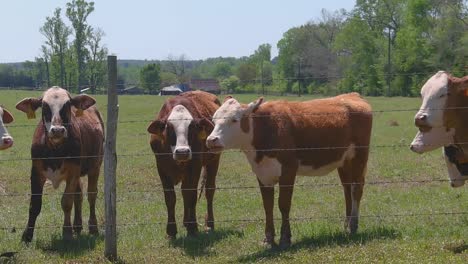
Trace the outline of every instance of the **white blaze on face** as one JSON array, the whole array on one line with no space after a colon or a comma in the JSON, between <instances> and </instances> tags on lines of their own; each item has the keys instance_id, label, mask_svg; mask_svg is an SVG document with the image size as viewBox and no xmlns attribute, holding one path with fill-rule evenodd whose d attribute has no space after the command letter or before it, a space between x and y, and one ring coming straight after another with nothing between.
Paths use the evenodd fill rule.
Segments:
<instances>
[{"instance_id":1,"label":"white blaze on face","mask_svg":"<svg viewBox=\"0 0 468 264\"><path fill-rule=\"evenodd\" d=\"M193 121L193 117L187 109L187 108L181 105L178 105L173 108L171 113L168 118L168 122L173 126L174 132L176 136L176 145L171 147L173 154L174 159L177 159L176 154L177 152L188 154L188 159L191 159L191 150L188 139L189 135L189 124Z\"/></svg>"},{"instance_id":2,"label":"white blaze on face","mask_svg":"<svg viewBox=\"0 0 468 264\"><path fill-rule=\"evenodd\" d=\"M420 154L426 152L434 150L441 147L450 145L454 143L455 129L451 128L448 132L445 127L433 127L430 131L426 132L420 132L419 130L411 144L411 150L415 152Z\"/></svg>"},{"instance_id":3,"label":"white blaze on face","mask_svg":"<svg viewBox=\"0 0 468 264\"><path fill-rule=\"evenodd\" d=\"M416 118L422 115L426 115L426 122L428 126L433 127L441 127L444 125L443 120L443 110L446 106L447 95L448 91L448 74L442 71L439 71L426 82L421 89L421 96L423 101L421 106L415 117Z\"/></svg>"},{"instance_id":4,"label":"white blaze on face","mask_svg":"<svg viewBox=\"0 0 468 264\"><path fill-rule=\"evenodd\" d=\"M241 130L241 120L244 115L249 109L247 108L243 108L238 101L232 98L224 102L222 106L214 113L213 118L214 128L210 135L207 138L207 146L212 149L241 149L250 148L253 136L253 129L251 123L249 126L250 128L248 134Z\"/></svg>"},{"instance_id":5,"label":"white blaze on face","mask_svg":"<svg viewBox=\"0 0 468 264\"><path fill-rule=\"evenodd\" d=\"M4 112L2 107L0 107L0 134L1 138L0 145L0 150L5 149L9 147L13 144L13 140L11 136L9 134L5 126L4 127L3 116Z\"/></svg>"},{"instance_id":6,"label":"white blaze on face","mask_svg":"<svg viewBox=\"0 0 468 264\"><path fill-rule=\"evenodd\" d=\"M67 132L64 126L63 120L60 115L60 111L67 102L70 101L70 97L67 91L61 88L54 87L45 92L42 100L43 102L43 108L45 103L49 107L51 114L51 119L43 120L49 137L53 137L54 135L52 131L54 129L64 129L63 137L66 138L67 136ZM47 109L43 111L48 111Z\"/></svg>"}]
</instances>

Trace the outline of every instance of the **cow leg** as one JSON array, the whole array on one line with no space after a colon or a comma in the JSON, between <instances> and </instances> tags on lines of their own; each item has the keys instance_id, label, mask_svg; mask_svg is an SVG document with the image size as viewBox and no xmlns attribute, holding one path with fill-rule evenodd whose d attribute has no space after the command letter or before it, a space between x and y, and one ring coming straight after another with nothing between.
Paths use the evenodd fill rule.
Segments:
<instances>
[{"instance_id":1,"label":"cow leg","mask_svg":"<svg viewBox=\"0 0 468 264\"><path fill-rule=\"evenodd\" d=\"M83 197L82 188L82 184L80 179L78 179L78 183L77 183L75 192L73 196L74 196L74 210L75 212L73 224L73 231L78 235L80 235L83 227L82 226L82 205Z\"/></svg>"},{"instance_id":2,"label":"cow leg","mask_svg":"<svg viewBox=\"0 0 468 264\"><path fill-rule=\"evenodd\" d=\"M37 168L33 165L31 172L30 183L31 181L31 194L29 212L29 216L27 226L24 231L22 235L22 241L28 243L32 240L34 232L35 223L38 215L40 214L42 205L42 201L43 187L45 182L45 178L41 177L39 173Z\"/></svg>"},{"instance_id":3,"label":"cow leg","mask_svg":"<svg viewBox=\"0 0 468 264\"><path fill-rule=\"evenodd\" d=\"M338 170L343 187L345 196L346 204L346 214L345 229L351 234L355 234L358 228L359 217L359 213L360 201L362 197L365 179L366 169L367 154L358 152L354 158L350 161L346 161L344 165L338 169ZM364 162L362 157L359 156L366 156Z\"/></svg>"},{"instance_id":4,"label":"cow leg","mask_svg":"<svg viewBox=\"0 0 468 264\"><path fill-rule=\"evenodd\" d=\"M98 230L98 225L96 215L96 202L98 190L98 189L99 165L97 168L91 169L88 173L88 185L87 194L90 212L88 223L89 234L96 235L99 233Z\"/></svg>"},{"instance_id":5,"label":"cow leg","mask_svg":"<svg viewBox=\"0 0 468 264\"><path fill-rule=\"evenodd\" d=\"M71 220L71 211L73 207L74 199L74 193L77 189L78 181L80 176L75 173L70 173L66 182L66 186L61 201L62 209L64 213L63 236L63 240L71 240L73 237L72 227ZM79 174L80 168L79 166L75 167L78 171Z\"/></svg>"},{"instance_id":6,"label":"cow leg","mask_svg":"<svg viewBox=\"0 0 468 264\"><path fill-rule=\"evenodd\" d=\"M214 220L213 201L216 185L215 181L216 179L219 163L219 157L217 157L215 161L211 162L210 164L205 167L204 173L206 173L205 193L205 197L207 201L207 213L205 217L205 230L208 231L214 230Z\"/></svg>"},{"instance_id":7,"label":"cow leg","mask_svg":"<svg viewBox=\"0 0 468 264\"><path fill-rule=\"evenodd\" d=\"M184 205L184 225L186 228L188 235L195 235L198 231L198 226L196 216L197 191L201 170L201 166L190 166L191 170L186 173L186 177L182 181L182 193Z\"/></svg>"},{"instance_id":8,"label":"cow leg","mask_svg":"<svg viewBox=\"0 0 468 264\"><path fill-rule=\"evenodd\" d=\"M289 171L283 171L279 181L280 186L279 189L279 195L278 202L280 211L282 215L281 236L279 245L281 249L288 248L291 244L291 235L289 215L291 206L291 203L296 174L296 171L287 172ZM282 170L289 169L285 165Z\"/></svg>"},{"instance_id":9,"label":"cow leg","mask_svg":"<svg viewBox=\"0 0 468 264\"><path fill-rule=\"evenodd\" d=\"M168 218L166 228L166 232L167 238L172 239L176 237L177 232L177 228L175 216L176 195L174 189L174 185L172 179L163 171L159 169L161 166L158 165L158 171L160 176L161 183L162 183L165 202L167 210L167 216Z\"/></svg>"},{"instance_id":10,"label":"cow leg","mask_svg":"<svg viewBox=\"0 0 468 264\"><path fill-rule=\"evenodd\" d=\"M260 188L265 214L266 223L265 228L265 237L263 241L264 244L268 246L274 246L275 244L274 239L275 235L275 231L273 218L274 196L274 186L266 186L262 184L258 178L257 178Z\"/></svg>"}]
</instances>

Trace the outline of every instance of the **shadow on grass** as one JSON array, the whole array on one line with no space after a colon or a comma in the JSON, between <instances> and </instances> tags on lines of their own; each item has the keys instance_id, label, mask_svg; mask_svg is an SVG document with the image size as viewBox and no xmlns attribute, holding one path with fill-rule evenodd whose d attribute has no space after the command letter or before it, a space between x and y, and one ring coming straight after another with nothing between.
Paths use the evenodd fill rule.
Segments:
<instances>
[{"instance_id":1,"label":"shadow on grass","mask_svg":"<svg viewBox=\"0 0 468 264\"><path fill-rule=\"evenodd\" d=\"M354 235L349 235L342 231L330 232L324 233L311 237L305 237L297 241L293 241L292 246L284 251L277 248L266 248L258 252L237 258L239 262L248 263L254 262L259 259L264 259L280 257L284 253L293 253L303 249L316 250L325 247L348 245L363 245L373 240L382 239L395 239L401 237L401 234L396 229L383 227L365 230Z\"/></svg>"},{"instance_id":2,"label":"shadow on grass","mask_svg":"<svg viewBox=\"0 0 468 264\"><path fill-rule=\"evenodd\" d=\"M94 249L98 243L104 241L104 235L95 235L83 234L77 237L72 240L67 241L62 239L62 236L57 234L52 237L51 241L44 241L40 240L36 242L37 248L50 253L56 253L63 257L77 257L82 255Z\"/></svg>"},{"instance_id":3,"label":"shadow on grass","mask_svg":"<svg viewBox=\"0 0 468 264\"><path fill-rule=\"evenodd\" d=\"M185 253L189 256L194 257L202 256L206 256L210 254L209 250L213 245L222 240L232 236L239 238L239 237L243 237L243 232L235 230L217 229L208 233L200 232L196 237L187 236L179 237L169 242L174 247L178 247L184 249Z\"/></svg>"}]
</instances>

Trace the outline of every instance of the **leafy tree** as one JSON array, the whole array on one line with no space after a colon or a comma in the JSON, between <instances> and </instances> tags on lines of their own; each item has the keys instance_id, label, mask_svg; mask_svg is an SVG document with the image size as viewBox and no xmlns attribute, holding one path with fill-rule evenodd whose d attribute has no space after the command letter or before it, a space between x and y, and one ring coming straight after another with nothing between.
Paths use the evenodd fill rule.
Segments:
<instances>
[{"instance_id":1,"label":"leafy tree","mask_svg":"<svg viewBox=\"0 0 468 264\"><path fill-rule=\"evenodd\" d=\"M241 64L237 70L236 76L239 78L241 86L245 87L244 86L250 83L251 84L255 82L256 74L256 66L252 64L246 63L245 64Z\"/></svg>"},{"instance_id":2,"label":"leafy tree","mask_svg":"<svg viewBox=\"0 0 468 264\"><path fill-rule=\"evenodd\" d=\"M85 78L85 66L86 58L88 54L86 47L87 38L91 29L91 28L87 23L87 19L90 14L94 11L94 2L88 2L85 0L73 0L67 4L66 15L70 20L74 30L75 34L74 46L76 54L77 69L78 79L78 86L83 85Z\"/></svg>"},{"instance_id":3,"label":"leafy tree","mask_svg":"<svg viewBox=\"0 0 468 264\"><path fill-rule=\"evenodd\" d=\"M212 75L216 78L220 78L220 79L229 77L232 73L232 69L229 63L221 61L215 64Z\"/></svg>"},{"instance_id":4,"label":"leafy tree","mask_svg":"<svg viewBox=\"0 0 468 264\"><path fill-rule=\"evenodd\" d=\"M222 88L226 90L226 92L230 93L234 92L239 85L240 80L239 79L237 76L233 75L229 77L223 80L222 80L220 84Z\"/></svg>"},{"instance_id":5,"label":"leafy tree","mask_svg":"<svg viewBox=\"0 0 468 264\"><path fill-rule=\"evenodd\" d=\"M87 41L87 45L90 52L90 55L87 68L88 74L88 81L90 85L92 93L95 93L96 87L99 85L103 85L105 81L106 71L106 58L108 53L107 48L103 46L102 42L102 38L105 34L102 29L98 28L96 29L91 29Z\"/></svg>"},{"instance_id":6,"label":"leafy tree","mask_svg":"<svg viewBox=\"0 0 468 264\"><path fill-rule=\"evenodd\" d=\"M161 82L160 86L161 88L175 84L179 83L178 82L177 74L176 76L175 74L168 72L161 72L160 75Z\"/></svg>"},{"instance_id":7,"label":"leafy tree","mask_svg":"<svg viewBox=\"0 0 468 264\"><path fill-rule=\"evenodd\" d=\"M154 64L149 64L143 67L140 72L140 82L142 87L150 92L152 92L156 91L159 87L161 81L160 72L160 64L156 64L152 63Z\"/></svg>"}]
</instances>

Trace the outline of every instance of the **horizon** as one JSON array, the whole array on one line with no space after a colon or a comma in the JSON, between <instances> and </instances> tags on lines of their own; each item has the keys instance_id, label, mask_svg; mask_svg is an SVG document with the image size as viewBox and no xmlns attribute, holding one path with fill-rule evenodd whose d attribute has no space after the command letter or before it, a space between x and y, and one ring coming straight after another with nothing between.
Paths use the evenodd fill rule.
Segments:
<instances>
[{"instance_id":1,"label":"horizon","mask_svg":"<svg viewBox=\"0 0 468 264\"><path fill-rule=\"evenodd\" d=\"M175 0L170 2L146 1L141 0L131 4L126 1L95 1L95 9L88 18L88 24L105 32L103 42L111 54L124 58L118 60L167 60L170 56L177 57L184 55L187 60L205 60L209 58L226 57L239 58L253 54L259 45L267 43L272 46L272 58L278 55L277 44L287 30L310 22L321 20L321 9L331 12L341 9L349 11L354 7L355 0L330 0L317 6L313 1L299 0L285 2L278 0L271 1L261 0L252 2L244 0L220 3L214 0L195 2L187 0ZM70 24L64 13L68 0L36 1L18 0L2 3L3 10L10 10L0 17L0 22L9 27L2 27L2 32L6 39L16 40L0 42L0 63L20 63L26 61L34 61L36 57L40 57L40 48L45 39L38 30L44 23L47 16L51 16L56 7L62 8L62 17L66 24ZM18 19L18 13L21 17L26 19Z\"/></svg>"}]
</instances>

